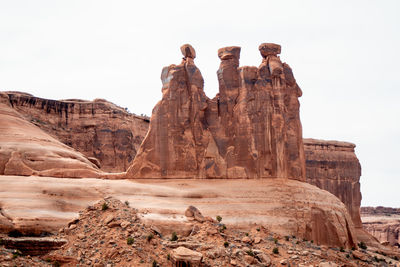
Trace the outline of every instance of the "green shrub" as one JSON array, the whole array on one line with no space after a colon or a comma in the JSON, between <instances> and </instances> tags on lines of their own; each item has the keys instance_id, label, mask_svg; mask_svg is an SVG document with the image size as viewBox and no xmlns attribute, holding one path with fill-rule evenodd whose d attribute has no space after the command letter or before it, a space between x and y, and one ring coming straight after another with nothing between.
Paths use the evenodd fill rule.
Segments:
<instances>
[{"instance_id":1,"label":"green shrub","mask_svg":"<svg viewBox=\"0 0 400 267\"><path fill-rule=\"evenodd\" d=\"M222 221L222 217L219 215L217 215L216 218L217 221L220 222Z\"/></svg>"},{"instance_id":2,"label":"green shrub","mask_svg":"<svg viewBox=\"0 0 400 267\"><path fill-rule=\"evenodd\" d=\"M276 238L274 238L274 243L277 244L278 243L278 239Z\"/></svg>"},{"instance_id":3,"label":"green shrub","mask_svg":"<svg viewBox=\"0 0 400 267\"><path fill-rule=\"evenodd\" d=\"M279 249L276 247L274 247L272 252L275 254L279 254Z\"/></svg>"},{"instance_id":4,"label":"green shrub","mask_svg":"<svg viewBox=\"0 0 400 267\"><path fill-rule=\"evenodd\" d=\"M102 210L104 211L108 209L109 208L107 203L105 201L102 205Z\"/></svg>"},{"instance_id":5,"label":"green shrub","mask_svg":"<svg viewBox=\"0 0 400 267\"><path fill-rule=\"evenodd\" d=\"M342 247L340 247L340 252L345 252L344 248Z\"/></svg>"},{"instance_id":6,"label":"green shrub","mask_svg":"<svg viewBox=\"0 0 400 267\"><path fill-rule=\"evenodd\" d=\"M361 241L358 245L361 249L367 249L367 245L365 243Z\"/></svg>"},{"instance_id":7,"label":"green shrub","mask_svg":"<svg viewBox=\"0 0 400 267\"><path fill-rule=\"evenodd\" d=\"M177 241L178 240L178 236L177 236L176 232L172 232L171 237L171 241Z\"/></svg>"},{"instance_id":8,"label":"green shrub","mask_svg":"<svg viewBox=\"0 0 400 267\"><path fill-rule=\"evenodd\" d=\"M146 237L148 238L146 238L149 243L154 237L155 236L151 233Z\"/></svg>"},{"instance_id":9,"label":"green shrub","mask_svg":"<svg viewBox=\"0 0 400 267\"><path fill-rule=\"evenodd\" d=\"M245 233L246 236L249 236L249 233Z\"/></svg>"},{"instance_id":10,"label":"green shrub","mask_svg":"<svg viewBox=\"0 0 400 267\"><path fill-rule=\"evenodd\" d=\"M246 253L250 256L254 257L255 256L254 252L250 249L251 250L247 250Z\"/></svg>"},{"instance_id":11,"label":"green shrub","mask_svg":"<svg viewBox=\"0 0 400 267\"><path fill-rule=\"evenodd\" d=\"M157 267L158 265L157 261L155 260L153 260L152 265L152 267Z\"/></svg>"},{"instance_id":12,"label":"green shrub","mask_svg":"<svg viewBox=\"0 0 400 267\"><path fill-rule=\"evenodd\" d=\"M125 205L129 207L129 203L130 204L128 200L127 200L123 203L125 203Z\"/></svg>"},{"instance_id":13,"label":"green shrub","mask_svg":"<svg viewBox=\"0 0 400 267\"><path fill-rule=\"evenodd\" d=\"M167 260L170 260L171 258L170 254L167 254Z\"/></svg>"},{"instance_id":14,"label":"green shrub","mask_svg":"<svg viewBox=\"0 0 400 267\"><path fill-rule=\"evenodd\" d=\"M255 229L259 232L260 232L260 228Z\"/></svg>"},{"instance_id":15,"label":"green shrub","mask_svg":"<svg viewBox=\"0 0 400 267\"><path fill-rule=\"evenodd\" d=\"M224 247L227 248L229 246L229 242L225 241L224 243Z\"/></svg>"},{"instance_id":16,"label":"green shrub","mask_svg":"<svg viewBox=\"0 0 400 267\"><path fill-rule=\"evenodd\" d=\"M134 238L132 237L128 237L127 240L127 245L132 245L134 242Z\"/></svg>"}]
</instances>

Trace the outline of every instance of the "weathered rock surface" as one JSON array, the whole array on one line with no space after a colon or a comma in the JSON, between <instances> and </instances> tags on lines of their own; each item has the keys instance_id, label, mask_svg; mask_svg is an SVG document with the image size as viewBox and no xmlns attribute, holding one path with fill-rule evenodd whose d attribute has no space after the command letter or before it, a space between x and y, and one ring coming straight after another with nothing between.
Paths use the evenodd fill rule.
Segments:
<instances>
[{"instance_id":1,"label":"weathered rock surface","mask_svg":"<svg viewBox=\"0 0 400 267\"><path fill-rule=\"evenodd\" d=\"M304 139L304 147L306 159L306 172L307 182L330 192L339 198L346 206L356 227L361 228L360 210L361 200L360 184L361 168L359 161L354 152L355 145L347 142L329 141L310 139Z\"/></svg>"},{"instance_id":2,"label":"weathered rock surface","mask_svg":"<svg viewBox=\"0 0 400 267\"><path fill-rule=\"evenodd\" d=\"M179 234L189 235L192 229L188 224L198 220L188 220L184 214L188 206L192 205L213 218L220 214L223 223L230 227L249 228L255 223L264 226L282 236L292 235L309 240L313 240L315 244L325 244L336 247L351 247L357 242L352 221L343 203L330 193L307 183L286 179L262 179L242 180L238 179L188 180L175 179L161 180L148 179L137 182L118 180L86 179L58 179L42 177L24 177L0 176L0 201L3 213L10 219L14 229L24 234L53 232L76 217L79 210L108 195L117 197L122 200L134 204L143 220L150 225L155 225L164 235L175 231ZM103 223L107 226L117 221L114 216L109 224Z\"/></svg>"},{"instance_id":3,"label":"weathered rock surface","mask_svg":"<svg viewBox=\"0 0 400 267\"><path fill-rule=\"evenodd\" d=\"M102 170L108 172L120 172L125 171L131 163L139 146L147 132L148 128L148 118L137 116L128 112L124 109L103 99L97 99L93 101L75 100L77 99L65 100L52 100L35 97L26 93L14 92L1 92L0 97L2 98L1 102L7 103L24 118L61 142L82 153Z\"/></svg>"},{"instance_id":4,"label":"weathered rock surface","mask_svg":"<svg viewBox=\"0 0 400 267\"><path fill-rule=\"evenodd\" d=\"M361 217L363 224L364 229L369 233L375 237L380 243L388 245L400 247L400 208L378 207L375 208L371 207L361 207Z\"/></svg>"},{"instance_id":5,"label":"weathered rock surface","mask_svg":"<svg viewBox=\"0 0 400 267\"><path fill-rule=\"evenodd\" d=\"M19 113L12 109L9 102L0 96L0 175L37 175L59 177L98 177L101 173L97 166L82 154L63 144L24 119Z\"/></svg>"},{"instance_id":6,"label":"weathered rock surface","mask_svg":"<svg viewBox=\"0 0 400 267\"><path fill-rule=\"evenodd\" d=\"M305 181L305 162L298 99L302 94L288 65L281 62L277 55L280 51L280 46L275 44L261 44L260 49L263 60L260 67L239 67L240 47L226 47L218 50L218 55L221 60L220 68L217 72L220 86L218 95L212 100L206 97L203 88L204 82L200 72L193 62L195 51L189 44L181 48L184 58L181 64L165 67L162 72L161 79L163 83L162 92L162 99L153 110L149 131L127 173L127 178L253 178L282 177Z\"/></svg>"},{"instance_id":7,"label":"weathered rock surface","mask_svg":"<svg viewBox=\"0 0 400 267\"><path fill-rule=\"evenodd\" d=\"M61 246L66 244L68 242L64 239L48 237L32 237L14 238L8 237L6 238L2 238L2 241L5 247L9 249L16 249L20 251L24 255L43 255L48 253L53 250L59 249Z\"/></svg>"}]
</instances>

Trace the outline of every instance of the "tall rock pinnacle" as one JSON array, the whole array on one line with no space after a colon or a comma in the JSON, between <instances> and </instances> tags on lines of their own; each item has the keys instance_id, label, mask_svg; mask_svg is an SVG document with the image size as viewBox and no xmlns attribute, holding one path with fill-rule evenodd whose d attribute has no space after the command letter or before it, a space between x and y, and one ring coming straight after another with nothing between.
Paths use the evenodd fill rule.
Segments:
<instances>
[{"instance_id":1,"label":"tall rock pinnacle","mask_svg":"<svg viewBox=\"0 0 400 267\"><path fill-rule=\"evenodd\" d=\"M221 60L220 66L217 72L219 84L219 94L213 99L206 98L203 88L203 79L200 72L194 63L195 50L188 44L182 46L181 51L184 57L180 65L171 65L163 69L161 77L163 85L162 89L163 95L162 100L154 108L150 123L150 129L133 163L127 172L127 177L152 178L258 178L281 177L305 181L305 164L301 125L299 115L299 99L301 91L296 82L289 66L281 62L278 56L281 50L281 45L266 43L260 45L259 49L263 59L260 67L239 67L240 47L233 46L219 49L218 56Z\"/></svg>"}]
</instances>

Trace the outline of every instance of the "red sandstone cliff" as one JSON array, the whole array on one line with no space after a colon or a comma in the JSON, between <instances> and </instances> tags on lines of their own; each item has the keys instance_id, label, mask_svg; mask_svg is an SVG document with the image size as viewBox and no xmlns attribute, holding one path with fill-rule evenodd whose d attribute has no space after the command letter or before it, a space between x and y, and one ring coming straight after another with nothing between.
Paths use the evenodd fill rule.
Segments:
<instances>
[{"instance_id":1,"label":"red sandstone cliff","mask_svg":"<svg viewBox=\"0 0 400 267\"><path fill-rule=\"evenodd\" d=\"M347 142L329 141L310 139L304 139L304 144L306 160L306 172L307 182L330 192L339 198L346 206L351 216L356 227L362 227L361 223L360 214L361 197L360 186L361 167L354 151L355 145Z\"/></svg>"},{"instance_id":2,"label":"red sandstone cliff","mask_svg":"<svg viewBox=\"0 0 400 267\"><path fill-rule=\"evenodd\" d=\"M35 97L26 93L12 92L3 92L0 96L3 102L7 103L24 118L63 143L69 146L88 157L102 170L108 172L121 172L126 170L135 156L136 152L148 129L148 119L131 114L124 109L114 104L102 99L97 99L93 101L73 100L52 100Z\"/></svg>"}]
</instances>

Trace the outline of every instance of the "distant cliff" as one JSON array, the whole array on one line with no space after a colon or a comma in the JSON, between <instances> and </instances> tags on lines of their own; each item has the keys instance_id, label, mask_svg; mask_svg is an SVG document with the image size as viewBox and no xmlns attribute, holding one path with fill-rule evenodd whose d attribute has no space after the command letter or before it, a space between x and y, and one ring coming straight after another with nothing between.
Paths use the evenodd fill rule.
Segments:
<instances>
[{"instance_id":1,"label":"distant cliff","mask_svg":"<svg viewBox=\"0 0 400 267\"><path fill-rule=\"evenodd\" d=\"M17 92L4 92L1 96L6 101L27 120L35 125L61 142L73 148L88 157L92 158L93 162L102 170L106 172L120 172L125 171L135 156L137 150L148 130L148 118L135 115L128 112L124 109L114 104L102 99L97 99L93 101L87 101L74 99L66 100L52 100L35 97L29 94Z\"/></svg>"}]
</instances>

